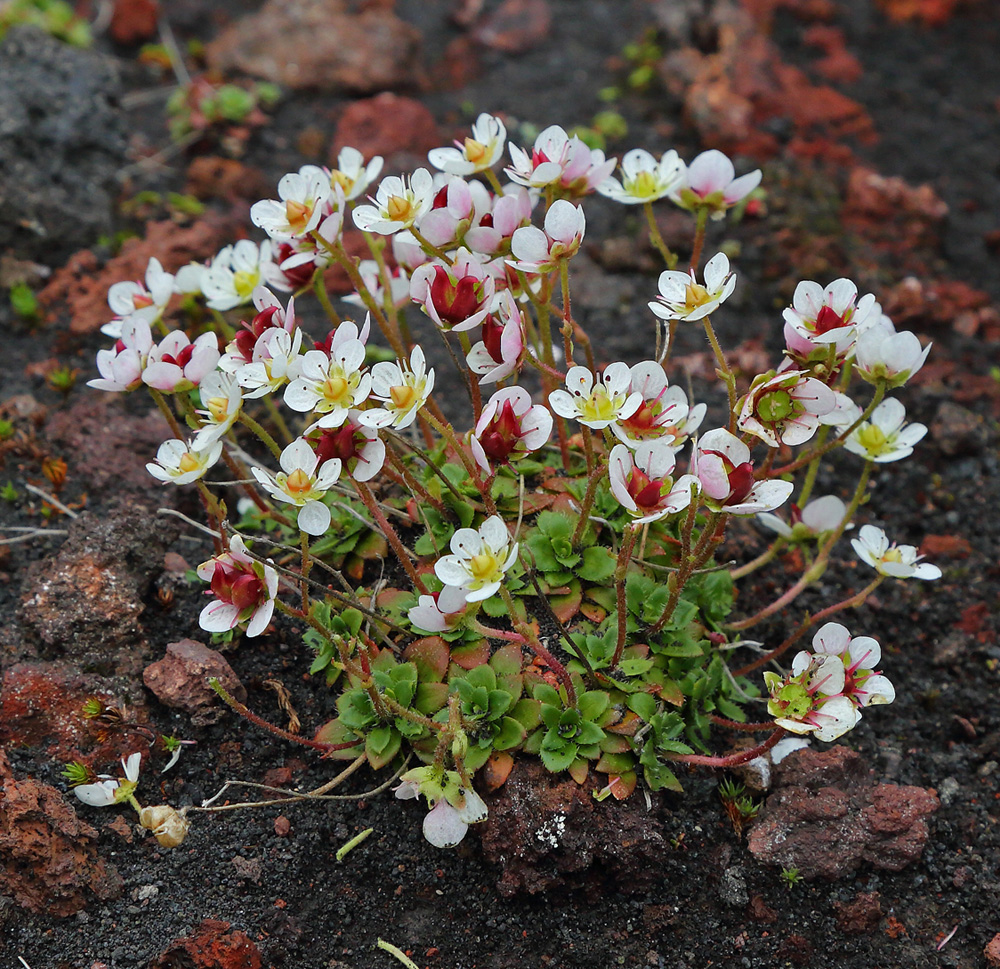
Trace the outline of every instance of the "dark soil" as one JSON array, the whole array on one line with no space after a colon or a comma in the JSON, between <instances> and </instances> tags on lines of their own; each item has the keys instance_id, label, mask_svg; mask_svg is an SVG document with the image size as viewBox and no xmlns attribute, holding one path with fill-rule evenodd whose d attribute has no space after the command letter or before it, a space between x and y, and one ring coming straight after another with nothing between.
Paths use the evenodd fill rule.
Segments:
<instances>
[{"instance_id":1,"label":"dark soil","mask_svg":"<svg viewBox=\"0 0 1000 969\"><path fill-rule=\"evenodd\" d=\"M387 793L323 804L291 803L221 814L193 814L188 840L177 850L160 850L147 835L111 823L115 810L79 809L80 819L98 829L96 852L123 882L120 897L89 901L74 916L25 910L17 898L0 898L0 961L17 966L19 956L31 967L253 966L366 969L397 964L376 949L379 937L405 949L420 967L807 967L814 969L957 969L985 966L984 947L1000 931L1000 648L995 640L1000 571L999 330L990 302L1000 299L1000 72L996 70L998 5L971 2L940 24L896 23L862 1L790 4L772 18L783 56L811 76L818 54L804 39L820 11L862 66L859 79L833 85L873 118L877 141L833 140L850 151L810 161L791 151L780 120L778 153L765 161L768 213L723 233L739 244L736 308L720 315L728 347L753 338L780 347L780 312L795 282L822 254L824 278L848 274L884 297L919 266L927 284L960 281L987 295L970 311L949 289L896 322L932 338L935 345L925 373L901 394L913 418L932 428L911 459L885 467L876 477L865 519L885 525L897 541L922 543L945 574L937 583L887 583L847 625L883 643L884 667L894 681L898 700L873 712L842 743L858 750L881 781L937 789L941 804L921 859L898 873L872 867L835 881L802 882L791 887L749 852L722 812L714 777L702 771L684 777L684 795L653 795L648 818L662 833L664 848L638 871L594 869L540 894L506 897L497 888L501 870L485 860L474 828L457 851L434 850L420 835L421 811ZM114 498L154 513L157 501L199 514L192 498L157 491L144 499L140 475L156 444L109 477L104 447L116 420L145 413L137 404L97 403L85 384L104 338L70 335L65 313L32 328L1 306L0 406L26 393L47 409L37 422L19 416L14 441L0 446L0 486L9 479L20 497L0 502L0 533L6 526L44 525L54 533L30 542L0 546L0 662L6 671L19 661L58 660L63 674L136 707L157 730L198 740L163 778L146 772L138 792L149 803L200 804L230 779L312 789L334 775L337 767L226 714L217 723L199 727L164 707L142 685L142 666L162 657L166 643L197 636L200 589L162 578L162 569L139 554L122 563L144 608L134 638L40 644L17 613L24 596L55 568L66 519L44 516L27 482L51 491L40 464L53 455L69 464L61 500L93 515L94 528L114 513ZM415 95L432 110L446 137L481 110L506 113L524 123L587 124L604 105L597 92L624 80L624 44L641 37L669 1L549 0L550 28L520 54L456 44L465 35L448 20L451 4L399 0L396 12L423 31L430 86ZM598 205L580 263L580 314L605 357L634 360L650 352L647 298L656 289L654 271L612 266L602 242L622 232L622 212ZM308 735L333 714L328 691L306 675L311 656L296 629L279 622L276 634L245 642L227 656L248 693L248 705L273 722L286 722L274 690L263 681L280 680ZM886 175L927 184L949 205L945 222L903 252L895 242L839 218L850 169L860 161ZM242 160L269 183L306 161L325 161L333 121L347 97L288 93L268 126L250 134ZM31 732L0 695L0 727L13 775L66 788L59 771L67 758L93 755L100 739L61 721L34 723ZM612 143L608 153L676 146L689 158L700 147L676 97L657 87L623 94L614 106L630 125L624 141ZM260 4L183 2L162 5L181 38L208 39ZM848 551L819 587L779 618L761 636L779 637L809 609L859 585ZM224 961L166 952L210 918L245 934ZM208 144L133 174L122 194L182 189L188 165ZM162 98L120 110L134 148L167 146ZM118 61L127 93L156 86L133 49L100 38L98 48ZM81 368L79 384L64 399L44 384L45 361ZM191 528L169 547L193 565L210 555L210 546ZM843 493L850 485L847 461L823 467L819 489ZM385 778L361 770L338 791L358 795ZM323 158L302 156L301 130L320 130ZM777 580L759 583L741 609L780 593ZM731 551L747 559L763 540L749 529ZM338 864L334 854L349 838L366 828L374 830ZM698 335L684 334L678 354L704 350ZM35 698L47 717L59 708L59 695ZM231 788L219 803L259 793ZM610 801L597 806L610 815L627 807ZM112 250L94 239L98 263Z\"/></svg>"}]
</instances>

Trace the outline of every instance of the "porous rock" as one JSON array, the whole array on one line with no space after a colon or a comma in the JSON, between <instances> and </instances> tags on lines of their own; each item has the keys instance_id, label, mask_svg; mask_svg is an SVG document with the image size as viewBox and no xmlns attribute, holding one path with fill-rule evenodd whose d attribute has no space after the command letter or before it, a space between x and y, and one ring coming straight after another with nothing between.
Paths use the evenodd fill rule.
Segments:
<instances>
[{"instance_id":1,"label":"porous rock","mask_svg":"<svg viewBox=\"0 0 1000 969\"><path fill-rule=\"evenodd\" d=\"M294 89L316 89L327 92L346 91L366 93L395 88L418 86L423 76L420 64L421 33L388 10L366 6L354 11L345 0L268 0L258 13L239 19L210 44L206 51L209 66L221 72L241 72Z\"/></svg>"},{"instance_id":2,"label":"porous rock","mask_svg":"<svg viewBox=\"0 0 1000 969\"><path fill-rule=\"evenodd\" d=\"M226 709L208 683L209 678L216 678L227 691L242 703L246 698L246 691L225 658L218 652L195 640L185 639L168 644L164 658L146 667L143 673L143 681L164 705L189 713L195 726L216 722Z\"/></svg>"},{"instance_id":3,"label":"porous rock","mask_svg":"<svg viewBox=\"0 0 1000 969\"><path fill-rule=\"evenodd\" d=\"M30 777L15 779L5 755L0 751L0 865L0 891L13 897L27 910L63 918L79 911L92 899L108 900L116 897L122 892L123 882L115 868L99 857L96 850L97 830L79 819L71 805L59 791Z\"/></svg>"},{"instance_id":4,"label":"porous rock","mask_svg":"<svg viewBox=\"0 0 1000 969\"><path fill-rule=\"evenodd\" d=\"M116 172L125 162L126 139L122 113L116 105L122 88L114 60L95 52L71 47L36 28L20 27L9 30L0 44L0 173L0 249L13 248L19 255L54 265L112 228Z\"/></svg>"},{"instance_id":5,"label":"porous rock","mask_svg":"<svg viewBox=\"0 0 1000 969\"><path fill-rule=\"evenodd\" d=\"M178 939L172 942L162 954L150 963L150 969L172 969L182 966L192 969L260 969L262 963L260 951L251 938L244 932L230 929L230 923L212 919L205 919L191 936Z\"/></svg>"},{"instance_id":6,"label":"porous rock","mask_svg":"<svg viewBox=\"0 0 1000 969\"><path fill-rule=\"evenodd\" d=\"M558 887L582 888L594 894L612 889L625 892L641 891L659 878L660 861L667 848L660 821L648 812L639 797L608 805L596 801L591 794L598 782L590 776L582 786L563 775L553 775L537 762L519 760L504 787L490 800L488 820L478 828L486 858L501 868L497 884L501 895L512 896L519 892L536 893Z\"/></svg>"},{"instance_id":7,"label":"porous rock","mask_svg":"<svg viewBox=\"0 0 1000 969\"><path fill-rule=\"evenodd\" d=\"M144 636L139 620L144 607L143 596L162 567L163 554L178 532L173 520L151 514L146 507L116 503L102 516L84 512L71 526L65 544L55 556L33 564L26 580L19 616L27 639L35 644L44 658L71 656L83 660L96 672L128 673L139 668Z\"/></svg>"},{"instance_id":8,"label":"porous rock","mask_svg":"<svg viewBox=\"0 0 1000 969\"><path fill-rule=\"evenodd\" d=\"M429 150L446 142L440 133L433 114L425 105L415 99L397 95L391 92L384 92L373 97L353 101L344 108L337 125L330 160L331 166L336 166L338 152L345 146L355 147L367 158L377 155L383 156L392 168L411 169L422 165L426 167L426 155Z\"/></svg>"},{"instance_id":9,"label":"porous rock","mask_svg":"<svg viewBox=\"0 0 1000 969\"><path fill-rule=\"evenodd\" d=\"M763 863L797 869L805 879L824 878L833 880L853 874L864 865L897 872L920 857L929 835L928 818L940 805L935 791L918 787L876 783L859 753L840 746L822 752L806 749L794 752L778 767L775 786L749 836L749 849Z\"/></svg>"}]
</instances>

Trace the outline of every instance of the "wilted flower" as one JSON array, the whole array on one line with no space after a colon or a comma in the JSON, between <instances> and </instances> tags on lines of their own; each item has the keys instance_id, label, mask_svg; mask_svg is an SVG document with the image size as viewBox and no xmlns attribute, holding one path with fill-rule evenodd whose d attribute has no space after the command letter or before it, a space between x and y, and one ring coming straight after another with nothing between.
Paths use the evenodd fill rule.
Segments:
<instances>
[{"instance_id":1,"label":"wilted flower","mask_svg":"<svg viewBox=\"0 0 1000 969\"><path fill-rule=\"evenodd\" d=\"M500 589L505 572L516 562L518 543L512 543L506 526L500 516L494 515L484 521L478 530L470 528L460 528L453 534L450 545L452 554L443 556L435 563L435 574L444 584L462 589L468 602L473 602L488 599Z\"/></svg>"},{"instance_id":2,"label":"wilted flower","mask_svg":"<svg viewBox=\"0 0 1000 969\"><path fill-rule=\"evenodd\" d=\"M608 461L608 472L610 488L615 497L637 524L654 521L687 508L692 499L692 489L696 494L699 489L699 482L692 474L683 475L675 482L671 476L675 466L675 454L668 445L657 442L640 444L633 451L621 443L612 448Z\"/></svg>"},{"instance_id":3,"label":"wilted flower","mask_svg":"<svg viewBox=\"0 0 1000 969\"><path fill-rule=\"evenodd\" d=\"M470 447L479 466L488 474L492 472L491 462L505 464L541 447L549 440L554 420L548 409L542 405L532 405L530 395L520 387L511 387L496 391L485 406L470 439Z\"/></svg>"},{"instance_id":4,"label":"wilted flower","mask_svg":"<svg viewBox=\"0 0 1000 969\"><path fill-rule=\"evenodd\" d=\"M640 204L657 200L670 194L684 178L685 166L675 150L669 150L658 160L645 149L633 149L624 155L620 164L621 182L611 176L596 187L598 193L624 204Z\"/></svg>"},{"instance_id":5,"label":"wilted flower","mask_svg":"<svg viewBox=\"0 0 1000 969\"><path fill-rule=\"evenodd\" d=\"M920 423L905 424L905 407L897 399L891 398L882 401L873 411L869 419L854 430L844 443L845 449L875 463L885 463L903 459L911 454L914 446L927 434L927 427Z\"/></svg>"},{"instance_id":6,"label":"wilted flower","mask_svg":"<svg viewBox=\"0 0 1000 969\"><path fill-rule=\"evenodd\" d=\"M455 147L445 147L432 149L428 154L428 159L433 166L452 175L465 176L491 168L501 158L506 138L506 128L499 118L486 113L480 114L472 128L471 137L466 137L463 142L454 141Z\"/></svg>"},{"instance_id":7,"label":"wilted flower","mask_svg":"<svg viewBox=\"0 0 1000 969\"><path fill-rule=\"evenodd\" d=\"M811 439L820 425L819 417L832 411L836 405L836 395L822 382L808 375L808 371L795 370L771 376L767 374L756 376L745 399L737 422L740 429L759 438L773 448L783 444L793 446L802 444Z\"/></svg>"},{"instance_id":8,"label":"wilted flower","mask_svg":"<svg viewBox=\"0 0 1000 969\"><path fill-rule=\"evenodd\" d=\"M923 556L918 555L916 546L890 544L884 531L872 525L865 525L859 530L858 537L851 542L855 551L862 560L873 567L882 575L899 578L913 577L924 580L933 580L941 577L941 570L933 564L920 562Z\"/></svg>"},{"instance_id":9,"label":"wilted flower","mask_svg":"<svg viewBox=\"0 0 1000 969\"><path fill-rule=\"evenodd\" d=\"M430 633L446 632L459 622L465 612L467 602L464 590L458 587L445 585L440 592L419 596L417 605L408 610L407 617L411 625L420 630Z\"/></svg>"},{"instance_id":10,"label":"wilted flower","mask_svg":"<svg viewBox=\"0 0 1000 969\"><path fill-rule=\"evenodd\" d=\"M643 403L642 396L636 392L630 392L631 372L626 363L616 362L607 366L602 375L597 376L584 366L570 367L565 379L567 390L556 390L549 395L548 402L553 411L560 416L574 419L591 428L600 430L635 413Z\"/></svg>"},{"instance_id":11,"label":"wilted flower","mask_svg":"<svg viewBox=\"0 0 1000 969\"><path fill-rule=\"evenodd\" d=\"M168 805L142 807L139 813L139 822L142 827L150 830L161 847L170 848L180 846L189 831L190 823L184 814Z\"/></svg>"},{"instance_id":12,"label":"wilted flower","mask_svg":"<svg viewBox=\"0 0 1000 969\"><path fill-rule=\"evenodd\" d=\"M374 198L369 197L373 204L359 206L353 210L353 218L356 226L364 231L387 235L409 228L431 207L433 196L433 178L428 170L419 167L408 179L398 176L388 176L382 180Z\"/></svg>"},{"instance_id":13,"label":"wilted flower","mask_svg":"<svg viewBox=\"0 0 1000 969\"><path fill-rule=\"evenodd\" d=\"M724 253L718 253L707 262L704 271L704 285L697 283L693 269L686 273L667 269L660 275L658 283L659 293L657 300L649 302L648 306L657 317L664 320L678 320L697 321L711 314L732 294L736 284L736 276L729 271L729 261Z\"/></svg>"},{"instance_id":14,"label":"wilted flower","mask_svg":"<svg viewBox=\"0 0 1000 969\"><path fill-rule=\"evenodd\" d=\"M202 477L218 460L222 452L222 442L207 445L204 449L197 449L192 441L187 443L178 439L170 439L161 444L156 454L156 463L147 463L146 468L151 475L164 483L171 482L177 485L181 485L192 482Z\"/></svg>"},{"instance_id":15,"label":"wilted flower","mask_svg":"<svg viewBox=\"0 0 1000 969\"><path fill-rule=\"evenodd\" d=\"M732 514L743 515L774 510L787 500L794 488L792 483L779 480L766 480L756 481L748 447L725 428L710 430L700 438L691 460L691 471L700 481L703 495L711 507Z\"/></svg>"},{"instance_id":16,"label":"wilted flower","mask_svg":"<svg viewBox=\"0 0 1000 969\"><path fill-rule=\"evenodd\" d=\"M707 210L713 219L721 219L727 210L739 202L759 185L762 175L759 169L735 179L735 167L729 158L721 152L713 149L699 154L687 167L682 178L669 194L672 200L681 207L690 211Z\"/></svg>"},{"instance_id":17,"label":"wilted flower","mask_svg":"<svg viewBox=\"0 0 1000 969\"><path fill-rule=\"evenodd\" d=\"M423 795L432 806L423 823L424 838L437 847L454 847L463 839L470 824L482 822L488 816L487 808L481 797L472 789L463 787L460 775L454 771L444 771L433 765L412 769L401 776L401 782L395 789L396 798L413 799Z\"/></svg>"},{"instance_id":18,"label":"wilted flower","mask_svg":"<svg viewBox=\"0 0 1000 969\"><path fill-rule=\"evenodd\" d=\"M199 618L199 626L207 632L225 632L247 622L246 636L255 637L264 632L272 617L278 585L278 576L274 568L251 557L242 538L238 534L230 537L229 551L216 556L200 565L197 570L198 577L210 583L213 600L203 608Z\"/></svg>"},{"instance_id":19,"label":"wilted flower","mask_svg":"<svg viewBox=\"0 0 1000 969\"><path fill-rule=\"evenodd\" d=\"M773 672L763 674L770 696L768 711L775 719L776 725L796 734L812 733L821 741L828 742L836 739L854 727L860 718L852 701L842 693L845 683L844 666L839 656L822 654L815 655L803 650L794 657L790 674L784 678Z\"/></svg>"},{"instance_id":20,"label":"wilted flower","mask_svg":"<svg viewBox=\"0 0 1000 969\"><path fill-rule=\"evenodd\" d=\"M121 761L124 776L118 779L102 774L97 783L77 785L73 788L75 795L84 803L90 806L101 807L123 802L131 799L137 785L141 759L141 752L134 752Z\"/></svg>"},{"instance_id":21,"label":"wilted flower","mask_svg":"<svg viewBox=\"0 0 1000 969\"><path fill-rule=\"evenodd\" d=\"M331 519L330 509L322 502L322 497L340 477L342 466L340 459L328 460L321 464L317 455L306 440L298 438L282 450L279 461L282 471L273 478L268 472L256 467L251 467L251 473L274 498L298 506L297 524L300 529L310 535L317 536L324 534L329 527Z\"/></svg>"}]
</instances>

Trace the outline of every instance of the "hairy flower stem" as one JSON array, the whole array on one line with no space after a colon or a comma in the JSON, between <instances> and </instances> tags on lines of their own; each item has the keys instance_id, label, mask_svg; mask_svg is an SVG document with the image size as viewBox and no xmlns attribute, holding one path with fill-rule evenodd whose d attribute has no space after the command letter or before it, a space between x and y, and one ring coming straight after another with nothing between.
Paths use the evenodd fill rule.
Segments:
<instances>
[{"instance_id":1,"label":"hairy flower stem","mask_svg":"<svg viewBox=\"0 0 1000 969\"><path fill-rule=\"evenodd\" d=\"M708 215L707 208L702 207L697 211L695 236L690 264L690 270L697 274L703 247Z\"/></svg>"},{"instance_id":2,"label":"hairy flower stem","mask_svg":"<svg viewBox=\"0 0 1000 969\"><path fill-rule=\"evenodd\" d=\"M683 763L720 769L737 766L744 764L762 755L775 746L787 732L782 728L778 727L764 742L752 748L726 756L668 754L664 757L673 762Z\"/></svg>"},{"instance_id":3,"label":"hairy flower stem","mask_svg":"<svg viewBox=\"0 0 1000 969\"><path fill-rule=\"evenodd\" d=\"M520 633L502 630L487 626L482 623L478 620L474 620L471 625L472 630L489 639L495 639L515 643L522 645L527 645L526 639Z\"/></svg>"},{"instance_id":4,"label":"hairy flower stem","mask_svg":"<svg viewBox=\"0 0 1000 969\"><path fill-rule=\"evenodd\" d=\"M560 274L563 320L561 331L563 337L565 362L568 369L574 365L572 336L576 325L572 318L568 263L568 259L562 259L560 263Z\"/></svg>"},{"instance_id":5,"label":"hairy flower stem","mask_svg":"<svg viewBox=\"0 0 1000 969\"><path fill-rule=\"evenodd\" d=\"M607 466L596 462L590 428L584 425L582 429L582 434L587 462L588 476L587 487L581 507L578 521L572 537L572 545L574 549L578 549L589 522L590 511L594 500L598 484L607 472Z\"/></svg>"},{"instance_id":6,"label":"hairy flower stem","mask_svg":"<svg viewBox=\"0 0 1000 969\"><path fill-rule=\"evenodd\" d=\"M232 340L235 336L234 328L230 325L219 311L215 309L210 310L219 333L227 342Z\"/></svg>"},{"instance_id":7,"label":"hairy flower stem","mask_svg":"<svg viewBox=\"0 0 1000 969\"><path fill-rule=\"evenodd\" d=\"M625 530L622 544L620 548L614 578L616 594L617 622L617 642L611 661L611 668L617 667L620 661L625 647L627 636L627 622L628 614L625 582L632 553L640 528L634 525L628 525Z\"/></svg>"},{"instance_id":8,"label":"hairy flower stem","mask_svg":"<svg viewBox=\"0 0 1000 969\"><path fill-rule=\"evenodd\" d=\"M309 592L309 573L311 569L312 559L310 555L309 536L305 531L300 529L301 567L301 573L302 579L300 584L302 608L304 612L308 612L310 607Z\"/></svg>"},{"instance_id":9,"label":"hairy flower stem","mask_svg":"<svg viewBox=\"0 0 1000 969\"><path fill-rule=\"evenodd\" d=\"M809 464L796 503L800 511L809 500L820 468L821 456L817 455ZM825 424L819 428L814 445L817 450L821 450L829 436L830 426Z\"/></svg>"},{"instance_id":10,"label":"hairy flower stem","mask_svg":"<svg viewBox=\"0 0 1000 969\"><path fill-rule=\"evenodd\" d=\"M386 447L386 455L390 463L398 474L401 482L416 497L429 504L442 514L447 514L447 509L443 502L429 493L425 487L416 479L407 467L394 447Z\"/></svg>"},{"instance_id":11,"label":"hairy flower stem","mask_svg":"<svg viewBox=\"0 0 1000 969\"><path fill-rule=\"evenodd\" d=\"M446 252L426 239L414 226L410 226L409 230L420 245L427 253L432 254L446 265L450 267L454 265L454 260L448 256Z\"/></svg>"},{"instance_id":12,"label":"hairy flower stem","mask_svg":"<svg viewBox=\"0 0 1000 969\"><path fill-rule=\"evenodd\" d=\"M510 593L502 584L499 591L507 609L510 619L516 630L522 637L533 653L553 671L566 691L568 704L573 708L577 708L577 696L572 680L566 668L540 641L537 636L528 624L516 620L516 613L514 603Z\"/></svg>"},{"instance_id":13,"label":"hairy flower stem","mask_svg":"<svg viewBox=\"0 0 1000 969\"><path fill-rule=\"evenodd\" d=\"M727 361L711 324L710 316L705 316L703 322L705 331L719 365L719 374L726 386L729 400L729 418L728 425L731 433L735 433L737 393L735 377Z\"/></svg>"},{"instance_id":14,"label":"hairy flower stem","mask_svg":"<svg viewBox=\"0 0 1000 969\"><path fill-rule=\"evenodd\" d=\"M843 610L860 606L877 587L885 580L886 576L878 575L870 584L854 595L830 606L811 616L807 616L791 635L776 648L762 655L750 663L732 672L734 676L744 676L775 660L794 645L812 626Z\"/></svg>"},{"instance_id":15,"label":"hairy flower stem","mask_svg":"<svg viewBox=\"0 0 1000 969\"><path fill-rule=\"evenodd\" d=\"M173 411L167 402L164 395L158 390L152 387L147 387L150 393L164 417L167 421L175 438L183 441L186 440L186 435L182 429Z\"/></svg>"},{"instance_id":16,"label":"hairy flower stem","mask_svg":"<svg viewBox=\"0 0 1000 969\"><path fill-rule=\"evenodd\" d=\"M313 279L313 288L317 299L326 313L330 321L334 328L339 327L341 319L334 307L328 292L325 280L325 271L323 267L317 267Z\"/></svg>"},{"instance_id":17,"label":"hairy flower stem","mask_svg":"<svg viewBox=\"0 0 1000 969\"><path fill-rule=\"evenodd\" d=\"M774 721L756 722L744 722L736 721L713 714L711 714L710 719L712 723L732 730L744 732L755 732L774 729Z\"/></svg>"},{"instance_id":18,"label":"hairy flower stem","mask_svg":"<svg viewBox=\"0 0 1000 969\"><path fill-rule=\"evenodd\" d=\"M379 507L372 493L365 483L353 480L354 487L377 523L409 577L414 586L420 593L425 595L429 594L425 585L416 570L411 559L410 554L403 544L395 530Z\"/></svg>"},{"instance_id":19,"label":"hairy flower stem","mask_svg":"<svg viewBox=\"0 0 1000 969\"><path fill-rule=\"evenodd\" d=\"M337 744L331 744L306 738L283 729L261 718L232 696L221 684L217 678L213 677L208 680L209 685L218 696L237 714L257 726L274 735L286 740L321 751L325 754L357 746L359 741Z\"/></svg>"},{"instance_id":20,"label":"hairy flower stem","mask_svg":"<svg viewBox=\"0 0 1000 969\"><path fill-rule=\"evenodd\" d=\"M281 448L270 434L253 418L241 410L238 420L252 431L258 438L271 452L274 457L280 460L281 452Z\"/></svg>"},{"instance_id":21,"label":"hairy flower stem","mask_svg":"<svg viewBox=\"0 0 1000 969\"><path fill-rule=\"evenodd\" d=\"M444 436L462 462L472 481L479 490L489 515L497 514L496 506L489 489L483 481L480 474L480 470L466 452L450 424L439 420L432 415L427 415L427 419L435 429Z\"/></svg>"},{"instance_id":22,"label":"hairy flower stem","mask_svg":"<svg viewBox=\"0 0 1000 969\"><path fill-rule=\"evenodd\" d=\"M656 221L652 202L646 201L643 206L649 231L650 240L661 254L667 269L674 270L678 260L678 256L670 251L663 238Z\"/></svg>"},{"instance_id":23,"label":"hairy flower stem","mask_svg":"<svg viewBox=\"0 0 1000 969\"><path fill-rule=\"evenodd\" d=\"M752 560L737 568L730 570L730 576L734 581L754 572L771 562L787 544L787 540L782 536L778 536L765 551Z\"/></svg>"},{"instance_id":24,"label":"hairy flower stem","mask_svg":"<svg viewBox=\"0 0 1000 969\"><path fill-rule=\"evenodd\" d=\"M457 490L454 485L441 470L437 462L427 452L390 429L382 431L393 441L402 444L414 453L418 455L458 502L464 503L466 499ZM428 495L433 504L434 499Z\"/></svg>"},{"instance_id":25,"label":"hairy flower stem","mask_svg":"<svg viewBox=\"0 0 1000 969\"><path fill-rule=\"evenodd\" d=\"M691 576L700 569L711 558L717 545L722 541L726 520L722 512L712 512L694 550L684 557L678 570L668 577L669 599L661 615L651 627L651 632L659 632L672 616L683 590ZM686 542L686 547L690 547L690 532Z\"/></svg>"}]
</instances>

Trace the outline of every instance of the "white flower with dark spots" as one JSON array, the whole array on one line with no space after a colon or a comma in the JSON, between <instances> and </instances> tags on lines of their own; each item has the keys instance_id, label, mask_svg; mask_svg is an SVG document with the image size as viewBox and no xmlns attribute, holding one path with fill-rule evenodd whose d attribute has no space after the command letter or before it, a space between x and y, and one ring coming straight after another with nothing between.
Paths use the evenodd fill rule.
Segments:
<instances>
[{"instance_id":1,"label":"white flower with dark spots","mask_svg":"<svg viewBox=\"0 0 1000 969\"><path fill-rule=\"evenodd\" d=\"M446 585L462 589L468 602L487 600L499 590L506 572L516 562L518 547L517 543L512 543L507 527L499 516L495 515L484 521L478 530L470 528L460 528L453 534L450 545L452 554L443 556L435 563L435 574Z\"/></svg>"},{"instance_id":2,"label":"white flower with dark spots","mask_svg":"<svg viewBox=\"0 0 1000 969\"><path fill-rule=\"evenodd\" d=\"M659 295L657 299L648 303L649 308L659 318L667 321L676 320L697 321L711 314L732 294L736 284L736 275L730 272L728 259L724 253L718 253L709 260L704 269L704 285L699 284L693 270L686 273L667 269L660 275L658 283Z\"/></svg>"},{"instance_id":3,"label":"white flower with dark spots","mask_svg":"<svg viewBox=\"0 0 1000 969\"><path fill-rule=\"evenodd\" d=\"M857 539L852 539L852 545L855 551L862 560L873 567L881 575L898 578L906 578L911 577L923 580L935 580L942 576L941 570L935 565L921 561L923 556L918 555L916 547L909 545L901 545L891 544L883 530L871 525L861 526Z\"/></svg>"},{"instance_id":4,"label":"white flower with dark spots","mask_svg":"<svg viewBox=\"0 0 1000 969\"><path fill-rule=\"evenodd\" d=\"M615 362L607 366L600 377L582 365L569 368L565 380L566 390L555 390L549 396L548 401L552 410L560 416L573 419L593 429L600 430L635 413L643 403L641 394L630 391L631 373L627 363Z\"/></svg>"},{"instance_id":5,"label":"white flower with dark spots","mask_svg":"<svg viewBox=\"0 0 1000 969\"><path fill-rule=\"evenodd\" d=\"M845 449L875 463L886 463L903 459L911 454L914 447L927 434L927 427L920 423L905 424L905 407L898 400L891 398L882 401L873 411L869 421L864 422L854 430L844 443Z\"/></svg>"}]
</instances>

